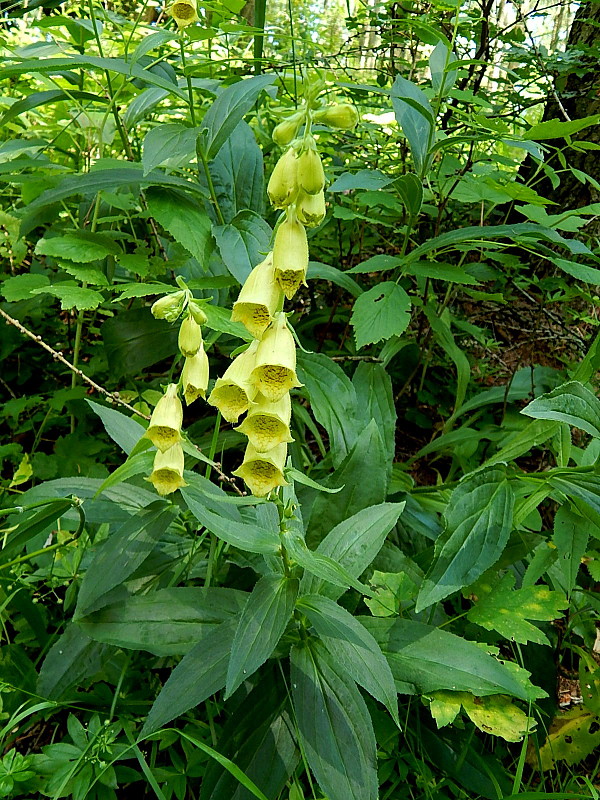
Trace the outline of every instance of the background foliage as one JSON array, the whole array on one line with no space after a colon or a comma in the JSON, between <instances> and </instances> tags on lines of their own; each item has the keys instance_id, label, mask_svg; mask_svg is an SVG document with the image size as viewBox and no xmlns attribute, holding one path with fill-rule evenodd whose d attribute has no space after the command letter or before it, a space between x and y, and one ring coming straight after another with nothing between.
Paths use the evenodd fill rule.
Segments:
<instances>
[{"instance_id":1,"label":"background foliage","mask_svg":"<svg viewBox=\"0 0 600 800\"><path fill-rule=\"evenodd\" d=\"M1 2L0 190L2 471L0 797L266 799L534 798L597 797L600 690L597 631L600 536L600 404L594 392L599 361L597 321L600 112L597 87L600 11L597 3L408 2L324 3L226 0L201 5L198 22L178 32L164 5L121 0L99 2ZM294 390L289 485L267 503L248 497L231 473L241 463L243 438L199 400L185 415L187 487L164 501L143 481L153 465L150 443L140 437L163 388L179 368L176 327L152 317L149 305L183 279L197 298L209 300L206 341L213 377L221 374L248 333L229 316L240 285L268 249L277 215L265 202L265 181L282 152L270 139L274 126L295 108L320 69L323 102L352 101L361 118L353 132L314 125L328 180L326 219L310 233L309 282L292 303L301 389Z\"/></svg>"}]
</instances>

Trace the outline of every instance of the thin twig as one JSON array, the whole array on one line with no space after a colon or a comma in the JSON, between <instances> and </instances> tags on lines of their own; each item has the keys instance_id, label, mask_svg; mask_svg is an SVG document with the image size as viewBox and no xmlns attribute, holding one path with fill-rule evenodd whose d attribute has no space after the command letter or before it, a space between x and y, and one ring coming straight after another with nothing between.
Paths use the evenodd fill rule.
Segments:
<instances>
[{"instance_id":1,"label":"thin twig","mask_svg":"<svg viewBox=\"0 0 600 800\"><path fill-rule=\"evenodd\" d=\"M136 409L120 398L119 394L109 391L95 382L65 358L61 352L55 350L49 345L39 336L30 331L17 320L8 315L4 310L0 309L0 315L4 318L7 323L12 325L42 347L51 354L54 359L60 362L85 382L97 391L112 401L126 408L134 414L143 418L149 420L149 416Z\"/></svg>"}]
</instances>

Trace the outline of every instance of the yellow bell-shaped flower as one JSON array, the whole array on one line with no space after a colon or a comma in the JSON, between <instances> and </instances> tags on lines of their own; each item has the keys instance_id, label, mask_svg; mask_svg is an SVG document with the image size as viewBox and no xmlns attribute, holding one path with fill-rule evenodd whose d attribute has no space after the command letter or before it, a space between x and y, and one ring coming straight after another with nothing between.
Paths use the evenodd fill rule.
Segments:
<instances>
[{"instance_id":1,"label":"yellow bell-shaped flower","mask_svg":"<svg viewBox=\"0 0 600 800\"><path fill-rule=\"evenodd\" d=\"M168 9L168 14L173 17L177 25L180 29L194 23L199 20L196 3L194 0L176 0Z\"/></svg>"},{"instance_id":2,"label":"yellow bell-shaped flower","mask_svg":"<svg viewBox=\"0 0 600 800\"><path fill-rule=\"evenodd\" d=\"M297 174L297 159L295 149L290 147L279 159L271 174L267 188L267 192L271 202L275 208L282 208L292 203L298 191Z\"/></svg>"},{"instance_id":3,"label":"yellow bell-shaped flower","mask_svg":"<svg viewBox=\"0 0 600 800\"><path fill-rule=\"evenodd\" d=\"M287 325L285 312L278 312L275 316L274 321L264 334L258 346L255 358L255 365L251 375L251 380L257 390L268 400L274 402L279 400L292 388L301 386L296 374L296 349L293 336Z\"/></svg>"},{"instance_id":4,"label":"yellow bell-shaped flower","mask_svg":"<svg viewBox=\"0 0 600 800\"><path fill-rule=\"evenodd\" d=\"M250 443L258 453L269 451L281 444L288 443L293 441L290 431L291 407L291 400L288 392L281 399L275 402L269 401L259 394L255 399L255 403L250 409L247 416L235 430L242 432L248 437Z\"/></svg>"},{"instance_id":5,"label":"yellow bell-shaped flower","mask_svg":"<svg viewBox=\"0 0 600 800\"><path fill-rule=\"evenodd\" d=\"M295 113L278 124L274 129L272 135L273 141L280 146L286 146L290 144L296 136L303 117L303 113Z\"/></svg>"},{"instance_id":6,"label":"yellow bell-shaped flower","mask_svg":"<svg viewBox=\"0 0 600 800\"><path fill-rule=\"evenodd\" d=\"M247 411L258 391L251 378L255 363L256 355L259 344L258 340L254 340L246 350L234 359L221 378L217 379L214 387L208 399L208 403L218 408L225 420L229 422L237 422L240 415Z\"/></svg>"},{"instance_id":7,"label":"yellow bell-shaped flower","mask_svg":"<svg viewBox=\"0 0 600 800\"><path fill-rule=\"evenodd\" d=\"M178 384L169 384L164 395L158 402L152 413L148 429L145 434L160 451L164 452L182 440L181 429L183 418L183 410L181 402L178 396Z\"/></svg>"},{"instance_id":8,"label":"yellow bell-shaped flower","mask_svg":"<svg viewBox=\"0 0 600 800\"><path fill-rule=\"evenodd\" d=\"M283 471L287 453L287 445L283 443L278 445L267 453L258 453L250 442L246 448L243 464L232 474L242 478L254 496L263 497L279 486L287 485Z\"/></svg>"},{"instance_id":9,"label":"yellow bell-shaped flower","mask_svg":"<svg viewBox=\"0 0 600 800\"><path fill-rule=\"evenodd\" d=\"M208 357L202 345L195 356L186 358L182 372L182 377L181 379L186 405L189 405L200 397L205 398L209 379L209 364Z\"/></svg>"},{"instance_id":10,"label":"yellow bell-shaped flower","mask_svg":"<svg viewBox=\"0 0 600 800\"><path fill-rule=\"evenodd\" d=\"M178 337L178 344L180 352L187 358L193 357L199 350L202 345L202 338L201 327L191 314L185 318L181 324Z\"/></svg>"},{"instance_id":11,"label":"yellow bell-shaped flower","mask_svg":"<svg viewBox=\"0 0 600 800\"><path fill-rule=\"evenodd\" d=\"M314 141L311 136L307 145L299 155L297 161L297 165L296 178L298 186L308 194L312 195L317 194L323 190L325 186L325 178L322 163Z\"/></svg>"},{"instance_id":12,"label":"yellow bell-shaped flower","mask_svg":"<svg viewBox=\"0 0 600 800\"><path fill-rule=\"evenodd\" d=\"M280 306L282 298L282 290L275 280L273 264L273 254L269 253L265 260L255 267L246 280L233 307L231 319L242 323L255 338L260 339L267 328L272 322L274 314Z\"/></svg>"},{"instance_id":13,"label":"yellow bell-shaped flower","mask_svg":"<svg viewBox=\"0 0 600 800\"><path fill-rule=\"evenodd\" d=\"M326 211L324 190L314 195L310 195L301 190L298 195L295 208L298 219L305 227L315 227L319 225L325 217Z\"/></svg>"},{"instance_id":14,"label":"yellow bell-shaped flower","mask_svg":"<svg viewBox=\"0 0 600 800\"><path fill-rule=\"evenodd\" d=\"M183 306L183 300L185 296L185 291L178 291L162 297L155 301L151 307L151 312L156 319L165 319L170 322L174 322L181 313Z\"/></svg>"},{"instance_id":15,"label":"yellow bell-shaped flower","mask_svg":"<svg viewBox=\"0 0 600 800\"><path fill-rule=\"evenodd\" d=\"M184 462L184 453L180 443L174 445L164 452L157 451L154 459L153 470L150 476L147 480L152 483L159 495L165 496L188 484L183 480Z\"/></svg>"},{"instance_id":16,"label":"yellow bell-shaped flower","mask_svg":"<svg viewBox=\"0 0 600 800\"><path fill-rule=\"evenodd\" d=\"M332 127L344 130L350 130L354 128L359 120L358 111L354 105L347 103L340 103L315 111L313 117L315 122L321 122Z\"/></svg>"},{"instance_id":17,"label":"yellow bell-shaped flower","mask_svg":"<svg viewBox=\"0 0 600 800\"><path fill-rule=\"evenodd\" d=\"M273 254L273 262L275 278L288 299L292 298L301 284L306 284L306 273L308 266L309 257L307 235L304 227L298 220L293 210L288 210L287 217L276 230Z\"/></svg>"}]
</instances>

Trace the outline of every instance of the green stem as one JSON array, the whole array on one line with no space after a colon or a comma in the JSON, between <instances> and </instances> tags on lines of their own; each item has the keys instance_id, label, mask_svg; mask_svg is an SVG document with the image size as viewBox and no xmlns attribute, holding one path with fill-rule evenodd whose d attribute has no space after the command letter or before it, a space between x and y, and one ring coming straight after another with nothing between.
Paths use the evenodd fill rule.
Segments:
<instances>
[{"instance_id":1,"label":"green stem","mask_svg":"<svg viewBox=\"0 0 600 800\"><path fill-rule=\"evenodd\" d=\"M199 162L202 164L206 180L210 195L211 202L214 208L220 225L225 225L225 220L221 210L219 204L211 174L210 173L209 166L207 158L199 144L197 144L196 151Z\"/></svg>"},{"instance_id":2,"label":"green stem","mask_svg":"<svg viewBox=\"0 0 600 800\"><path fill-rule=\"evenodd\" d=\"M188 101L192 126L196 128L196 121L194 105L192 81L190 75L186 73L186 57L183 39L183 35L181 35L179 40L182 65L184 75L186 79L188 94Z\"/></svg>"}]
</instances>

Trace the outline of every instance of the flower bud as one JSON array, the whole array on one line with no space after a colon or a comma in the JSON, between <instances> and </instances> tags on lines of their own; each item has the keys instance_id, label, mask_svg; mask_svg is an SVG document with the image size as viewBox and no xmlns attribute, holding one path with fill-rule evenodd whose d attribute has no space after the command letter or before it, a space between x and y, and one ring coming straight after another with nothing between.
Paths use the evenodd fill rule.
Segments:
<instances>
[{"instance_id":1,"label":"flower bud","mask_svg":"<svg viewBox=\"0 0 600 800\"><path fill-rule=\"evenodd\" d=\"M182 440L181 427L183 419L183 411L181 402L178 396L178 389L177 384L169 384L164 395L160 399L152 413L149 426L145 434L160 451L164 452Z\"/></svg>"},{"instance_id":2,"label":"flower bud","mask_svg":"<svg viewBox=\"0 0 600 800\"><path fill-rule=\"evenodd\" d=\"M192 316L188 315L183 321L180 328L178 338L178 344L180 352L186 357L193 357L199 350L202 345L202 336L200 326Z\"/></svg>"},{"instance_id":3,"label":"flower bud","mask_svg":"<svg viewBox=\"0 0 600 800\"><path fill-rule=\"evenodd\" d=\"M268 401L261 395L257 395L255 403L250 409L247 416L235 430L239 431L245 434L256 451L262 453L271 450L281 444L293 441L290 431L291 407L291 400L288 392L281 399L275 402Z\"/></svg>"},{"instance_id":4,"label":"flower bud","mask_svg":"<svg viewBox=\"0 0 600 800\"><path fill-rule=\"evenodd\" d=\"M271 202L275 208L282 208L290 204L296 196L298 187L296 175L297 169L297 158L294 148L289 148L279 159L270 177L268 184L267 191Z\"/></svg>"},{"instance_id":5,"label":"flower bud","mask_svg":"<svg viewBox=\"0 0 600 800\"><path fill-rule=\"evenodd\" d=\"M280 146L286 146L290 144L296 136L302 119L302 114L297 113L280 122L274 129L272 135L273 141Z\"/></svg>"},{"instance_id":6,"label":"flower bud","mask_svg":"<svg viewBox=\"0 0 600 800\"><path fill-rule=\"evenodd\" d=\"M353 129L359 121L358 111L354 105L347 103L340 103L320 109L314 113L314 120L338 129L347 130Z\"/></svg>"},{"instance_id":7,"label":"flower bud","mask_svg":"<svg viewBox=\"0 0 600 800\"><path fill-rule=\"evenodd\" d=\"M208 399L208 403L218 408L225 420L229 422L237 422L240 415L247 411L258 391L251 380L251 375L254 368L256 355L259 343L255 339L246 350L234 359L221 378L217 379L214 387Z\"/></svg>"},{"instance_id":8,"label":"flower bud","mask_svg":"<svg viewBox=\"0 0 600 800\"><path fill-rule=\"evenodd\" d=\"M147 480L152 483L159 495L164 496L173 492L182 487L187 485L183 478L184 462L184 453L180 443L174 445L164 452L157 451L154 459L153 470L150 476Z\"/></svg>"},{"instance_id":9,"label":"flower bud","mask_svg":"<svg viewBox=\"0 0 600 800\"><path fill-rule=\"evenodd\" d=\"M242 464L233 474L243 479L254 496L262 498L278 486L288 485L283 473L287 452L287 447L285 443L278 445L267 453L258 453L250 442L246 450Z\"/></svg>"},{"instance_id":10,"label":"flower bud","mask_svg":"<svg viewBox=\"0 0 600 800\"><path fill-rule=\"evenodd\" d=\"M174 322L179 316L182 310L185 291L179 291L162 297L155 301L151 308L151 312L156 319L165 319L170 322Z\"/></svg>"},{"instance_id":11,"label":"flower bud","mask_svg":"<svg viewBox=\"0 0 600 800\"><path fill-rule=\"evenodd\" d=\"M312 195L317 194L323 190L325 186L325 178L322 164L320 156L313 141L309 146L304 149L298 157L297 162L297 180L298 186L308 194Z\"/></svg>"},{"instance_id":12,"label":"flower bud","mask_svg":"<svg viewBox=\"0 0 600 800\"><path fill-rule=\"evenodd\" d=\"M296 202L296 214L300 222L307 227L315 227L319 225L325 217L326 211L324 190L314 195L310 195L301 190L298 195Z\"/></svg>"},{"instance_id":13,"label":"flower bud","mask_svg":"<svg viewBox=\"0 0 600 800\"><path fill-rule=\"evenodd\" d=\"M231 319L235 322L242 322L246 328L255 338L260 339L266 329L271 323L282 298L282 291L275 279L273 265L273 254L269 253L266 259L255 267L246 280L233 307Z\"/></svg>"},{"instance_id":14,"label":"flower bud","mask_svg":"<svg viewBox=\"0 0 600 800\"><path fill-rule=\"evenodd\" d=\"M204 325L207 321L207 316L201 306L194 301L190 301L188 305L188 309L190 314L193 318L200 326Z\"/></svg>"},{"instance_id":15,"label":"flower bud","mask_svg":"<svg viewBox=\"0 0 600 800\"><path fill-rule=\"evenodd\" d=\"M292 388L301 386L296 374L296 351L294 339L287 325L285 312L278 312L272 324L267 330L258 345L255 360L255 365L250 378L256 388L267 400L274 402L279 400Z\"/></svg>"},{"instance_id":16,"label":"flower bud","mask_svg":"<svg viewBox=\"0 0 600 800\"><path fill-rule=\"evenodd\" d=\"M182 372L182 383L186 405L189 405L200 397L205 398L209 379L209 364L207 355L202 345L195 356L186 358Z\"/></svg>"},{"instance_id":17,"label":"flower bud","mask_svg":"<svg viewBox=\"0 0 600 800\"><path fill-rule=\"evenodd\" d=\"M168 8L168 14L173 17L177 25L180 29L194 23L199 20L196 4L193 0L177 0Z\"/></svg>"},{"instance_id":18,"label":"flower bud","mask_svg":"<svg viewBox=\"0 0 600 800\"><path fill-rule=\"evenodd\" d=\"M277 229L275 236L273 255L273 263L275 279L283 290L288 300L292 298L301 284L306 284L306 274L309 257L307 235L304 227L298 220L295 214L288 211L287 217Z\"/></svg>"}]
</instances>

